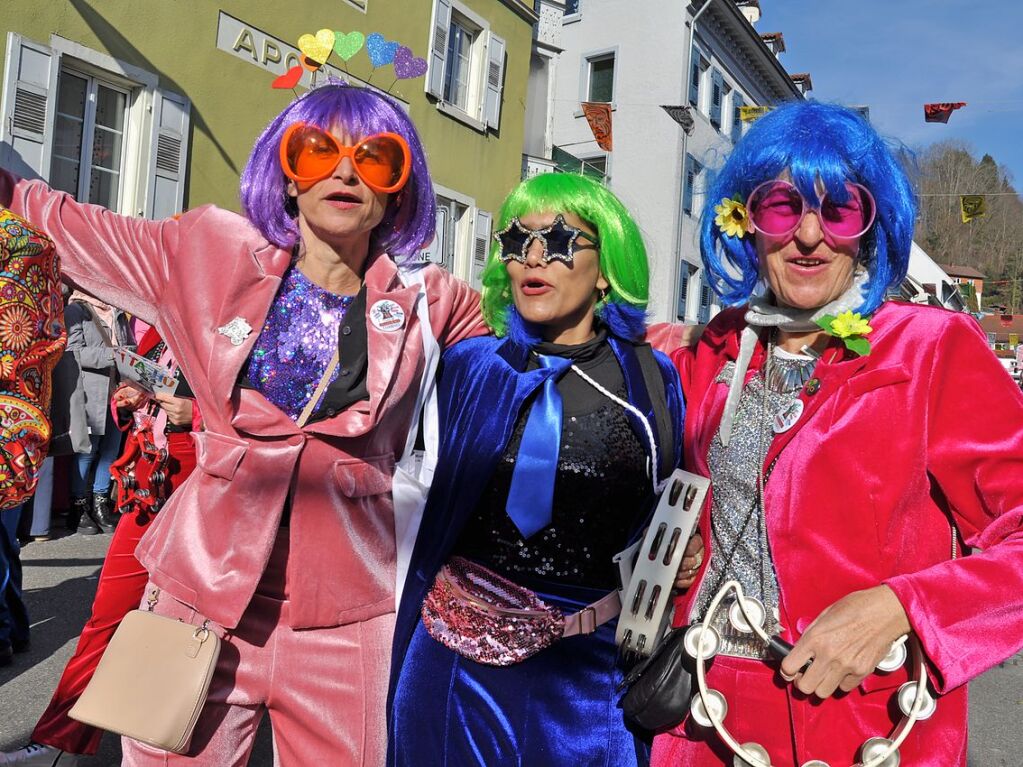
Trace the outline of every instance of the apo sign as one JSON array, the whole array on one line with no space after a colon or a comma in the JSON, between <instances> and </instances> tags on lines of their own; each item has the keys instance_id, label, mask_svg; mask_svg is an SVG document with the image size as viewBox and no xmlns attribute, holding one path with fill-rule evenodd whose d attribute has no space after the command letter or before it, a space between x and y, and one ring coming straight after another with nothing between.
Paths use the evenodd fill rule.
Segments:
<instances>
[{"instance_id":1,"label":"apo sign","mask_svg":"<svg viewBox=\"0 0 1023 767\"><path fill-rule=\"evenodd\" d=\"M293 67L300 65L300 53L298 49L267 33L220 10L218 21L217 36L217 48L231 55L246 61L265 70L275 76L283 74ZM350 81L357 79L330 65L325 65L316 76L321 80L326 75L342 77ZM308 89L312 83L312 73L304 70L300 85Z\"/></svg>"}]
</instances>

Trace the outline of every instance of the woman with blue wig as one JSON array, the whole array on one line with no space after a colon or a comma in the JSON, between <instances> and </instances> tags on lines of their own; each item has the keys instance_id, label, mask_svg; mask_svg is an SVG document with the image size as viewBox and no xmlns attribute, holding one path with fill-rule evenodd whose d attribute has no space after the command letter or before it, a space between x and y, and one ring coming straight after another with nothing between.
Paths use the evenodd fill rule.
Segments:
<instances>
[{"instance_id":1,"label":"woman with blue wig","mask_svg":"<svg viewBox=\"0 0 1023 767\"><path fill-rule=\"evenodd\" d=\"M618 602L614 556L644 527L656 491L679 461L683 409L677 376L668 358L644 343L649 264L635 221L610 191L584 176L549 174L527 180L511 193L499 213L499 230L483 279L483 313L497 336L464 341L445 352L438 386L442 442L434 482L399 609L392 674L389 764L413 767L525 764L557 766L647 764L648 748L630 733L616 704L621 676L614 639ZM689 585L701 545L695 540L686 551L678 586Z\"/></svg>"},{"instance_id":2,"label":"woman with blue wig","mask_svg":"<svg viewBox=\"0 0 1023 767\"><path fill-rule=\"evenodd\" d=\"M246 765L260 718L269 712L274 732L276 762L286 766L319 764L380 765L385 759L385 699L395 610L400 528L392 502L392 474L406 447L422 384L430 384L429 351L485 331L475 291L435 266L408 268L434 236L435 197L417 131L399 104L379 93L334 82L312 90L286 106L257 140L241 180L242 216L205 205L163 222L124 217L0 170L0 199L46 228L60 252L65 276L84 290L155 325L178 360L205 417L205 430L195 434L198 468L168 503L135 551L150 575L145 603L156 612L209 628L224 637L220 658L188 752L174 755L125 738L124 765Z\"/></svg>"},{"instance_id":3,"label":"woman with blue wig","mask_svg":"<svg viewBox=\"0 0 1023 767\"><path fill-rule=\"evenodd\" d=\"M665 767L749 764L759 767L787 765L966 765L967 681L1016 652L1023 642L1023 397L990 350L976 321L968 314L886 300L906 276L916 210L910 181L883 141L859 113L837 106L801 101L778 107L758 121L736 147L712 184L702 222L702 257L715 292L730 306L713 319L695 347L675 353L688 407L684 457L688 468L712 479L712 494L700 526L709 555L676 613L677 626L701 623L691 645L714 657L690 713L679 726L654 738L653 763ZM780 637L773 654L748 625L759 620L764 635ZM740 584L748 614L740 609L731 581Z\"/></svg>"}]
</instances>

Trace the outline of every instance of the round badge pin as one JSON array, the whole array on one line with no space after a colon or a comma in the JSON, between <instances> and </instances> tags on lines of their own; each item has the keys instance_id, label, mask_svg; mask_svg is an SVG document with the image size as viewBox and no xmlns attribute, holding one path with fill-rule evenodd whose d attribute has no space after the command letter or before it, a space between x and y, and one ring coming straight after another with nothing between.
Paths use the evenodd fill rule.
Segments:
<instances>
[{"instance_id":1,"label":"round badge pin","mask_svg":"<svg viewBox=\"0 0 1023 767\"><path fill-rule=\"evenodd\" d=\"M396 331L402 328L405 322L405 312L396 302L389 300L380 300L372 305L369 313L372 324L381 331L390 332Z\"/></svg>"},{"instance_id":2,"label":"round badge pin","mask_svg":"<svg viewBox=\"0 0 1023 767\"><path fill-rule=\"evenodd\" d=\"M803 400L797 399L780 410L775 416L773 422L773 429L774 433L779 434L787 431L792 428L802 415L804 407Z\"/></svg>"}]
</instances>

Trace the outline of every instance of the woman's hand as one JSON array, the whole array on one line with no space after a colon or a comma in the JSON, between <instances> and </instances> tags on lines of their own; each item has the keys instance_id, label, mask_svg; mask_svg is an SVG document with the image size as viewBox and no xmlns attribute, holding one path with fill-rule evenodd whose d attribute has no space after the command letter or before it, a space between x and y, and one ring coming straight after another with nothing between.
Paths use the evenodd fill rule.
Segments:
<instances>
[{"instance_id":1,"label":"woman's hand","mask_svg":"<svg viewBox=\"0 0 1023 767\"><path fill-rule=\"evenodd\" d=\"M116 389L112 396L112 403L115 408L122 408L130 410L135 410L142 406L148 398L148 393L130 383L125 383Z\"/></svg>"},{"instance_id":2,"label":"woman's hand","mask_svg":"<svg viewBox=\"0 0 1023 767\"><path fill-rule=\"evenodd\" d=\"M825 609L810 625L781 664L781 677L793 682L800 691L825 699L839 689L845 692L853 690L867 676L874 671L877 664L889 651L894 641L912 629L902 604L889 587L882 585L871 589L851 593ZM798 672L811 657L814 661L804 674Z\"/></svg>"},{"instance_id":3,"label":"woman's hand","mask_svg":"<svg viewBox=\"0 0 1023 767\"><path fill-rule=\"evenodd\" d=\"M676 589L685 589L693 585L697 573L703 561L704 555L704 545L702 536L698 531L689 540L674 583Z\"/></svg>"},{"instance_id":4,"label":"woman's hand","mask_svg":"<svg viewBox=\"0 0 1023 767\"><path fill-rule=\"evenodd\" d=\"M191 399L177 397L164 393L158 393L153 396L156 401L166 413L169 422L177 426L191 426L193 422L193 408Z\"/></svg>"}]
</instances>

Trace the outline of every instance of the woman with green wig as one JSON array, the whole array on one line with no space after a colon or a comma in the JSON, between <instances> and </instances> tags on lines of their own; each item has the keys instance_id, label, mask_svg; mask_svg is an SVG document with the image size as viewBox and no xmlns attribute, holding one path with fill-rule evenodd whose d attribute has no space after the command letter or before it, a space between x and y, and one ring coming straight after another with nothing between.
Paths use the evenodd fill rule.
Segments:
<instances>
[{"instance_id":1,"label":"woman with green wig","mask_svg":"<svg viewBox=\"0 0 1023 767\"><path fill-rule=\"evenodd\" d=\"M485 765L646 765L647 747L628 730L617 705L621 671L613 638L619 605L614 556L642 533L660 487L680 460L683 405L677 374L667 358L644 341L649 276L646 252L637 225L619 200L603 186L583 176L549 173L521 183L502 205L494 244L483 277L483 313L495 336L459 342L445 352L438 380L438 411L442 435L438 463L397 616L389 700L389 765L414 767ZM688 587L700 546L691 541L676 585Z\"/></svg>"}]
</instances>

